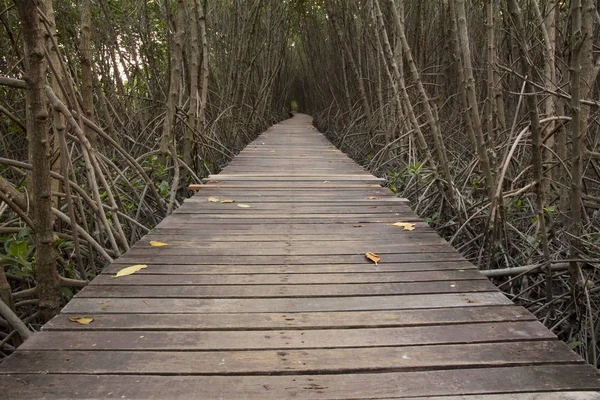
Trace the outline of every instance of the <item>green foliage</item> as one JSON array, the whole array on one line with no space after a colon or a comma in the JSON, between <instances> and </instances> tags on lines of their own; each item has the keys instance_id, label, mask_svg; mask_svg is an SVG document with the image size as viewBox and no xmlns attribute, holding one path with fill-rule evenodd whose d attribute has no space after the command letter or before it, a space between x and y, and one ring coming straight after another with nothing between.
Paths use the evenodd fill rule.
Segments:
<instances>
[{"instance_id":1,"label":"green foliage","mask_svg":"<svg viewBox=\"0 0 600 400\"><path fill-rule=\"evenodd\" d=\"M299 110L299 106L296 100L292 100L291 105L291 111L296 112L300 111Z\"/></svg>"},{"instance_id":2,"label":"green foliage","mask_svg":"<svg viewBox=\"0 0 600 400\"><path fill-rule=\"evenodd\" d=\"M9 266L12 273L18 276L29 277L34 275L35 271L35 260L32 256L36 247L28 242L30 232L30 228L25 228L15 235L7 237L0 237L0 242L3 242L4 254L0 254L0 263Z\"/></svg>"},{"instance_id":3,"label":"green foliage","mask_svg":"<svg viewBox=\"0 0 600 400\"><path fill-rule=\"evenodd\" d=\"M416 180L416 184L429 182L431 173L431 170L424 168L422 162L418 162L410 165L398 172L393 170L390 170L387 175L388 185L389 189L396 193L402 192L404 189L406 184L412 179Z\"/></svg>"}]
</instances>

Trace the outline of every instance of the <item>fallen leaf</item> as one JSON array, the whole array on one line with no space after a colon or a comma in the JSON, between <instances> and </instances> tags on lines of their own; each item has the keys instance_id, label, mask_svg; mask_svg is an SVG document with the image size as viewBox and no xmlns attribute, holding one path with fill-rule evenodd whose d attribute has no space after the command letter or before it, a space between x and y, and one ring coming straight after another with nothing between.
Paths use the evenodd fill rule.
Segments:
<instances>
[{"instance_id":1,"label":"fallen leaf","mask_svg":"<svg viewBox=\"0 0 600 400\"><path fill-rule=\"evenodd\" d=\"M233 203L236 201L232 199L226 199L219 202L222 203Z\"/></svg>"},{"instance_id":2,"label":"fallen leaf","mask_svg":"<svg viewBox=\"0 0 600 400\"><path fill-rule=\"evenodd\" d=\"M237 207L242 208L250 208L252 207L246 204L237 204Z\"/></svg>"},{"instance_id":3,"label":"fallen leaf","mask_svg":"<svg viewBox=\"0 0 600 400\"><path fill-rule=\"evenodd\" d=\"M94 319L90 317L70 317L69 320L73 322L76 322L83 325L87 325L91 323Z\"/></svg>"},{"instance_id":4,"label":"fallen leaf","mask_svg":"<svg viewBox=\"0 0 600 400\"><path fill-rule=\"evenodd\" d=\"M373 196L372 196L371 197L367 197L368 200L376 200L380 198Z\"/></svg>"},{"instance_id":5,"label":"fallen leaf","mask_svg":"<svg viewBox=\"0 0 600 400\"><path fill-rule=\"evenodd\" d=\"M217 198L213 197L209 197L208 200L209 202L218 203L220 200Z\"/></svg>"},{"instance_id":6,"label":"fallen leaf","mask_svg":"<svg viewBox=\"0 0 600 400\"><path fill-rule=\"evenodd\" d=\"M324 183L329 183L330 181L329 180L325 180L325 181L322 182Z\"/></svg>"},{"instance_id":7,"label":"fallen leaf","mask_svg":"<svg viewBox=\"0 0 600 400\"><path fill-rule=\"evenodd\" d=\"M112 276L114 278L130 275L143 269L147 268L147 264L137 264L139 265L135 265L128 267L124 268L117 272L117 274Z\"/></svg>"},{"instance_id":8,"label":"fallen leaf","mask_svg":"<svg viewBox=\"0 0 600 400\"><path fill-rule=\"evenodd\" d=\"M149 242L151 246L156 247L168 246L169 244L163 242L157 241L151 241Z\"/></svg>"},{"instance_id":9,"label":"fallen leaf","mask_svg":"<svg viewBox=\"0 0 600 400\"><path fill-rule=\"evenodd\" d=\"M221 181L217 180L209 180L209 183L218 183Z\"/></svg>"},{"instance_id":10,"label":"fallen leaf","mask_svg":"<svg viewBox=\"0 0 600 400\"><path fill-rule=\"evenodd\" d=\"M372 252L367 252L365 255L368 259L372 261L377 265L378 263L381 259L381 257L376 254Z\"/></svg>"},{"instance_id":11,"label":"fallen leaf","mask_svg":"<svg viewBox=\"0 0 600 400\"><path fill-rule=\"evenodd\" d=\"M362 227L363 226L359 224L355 224L354 226L353 224L353 227L358 228L358 227Z\"/></svg>"},{"instance_id":12,"label":"fallen leaf","mask_svg":"<svg viewBox=\"0 0 600 400\"><path fill-rule=\"evenodd\" d=\"M415 225L416 224L412 223L397 222L392 225L394 226L403 227L405 231L411 231L415 229Z\"/></svg>"}]
</instances>

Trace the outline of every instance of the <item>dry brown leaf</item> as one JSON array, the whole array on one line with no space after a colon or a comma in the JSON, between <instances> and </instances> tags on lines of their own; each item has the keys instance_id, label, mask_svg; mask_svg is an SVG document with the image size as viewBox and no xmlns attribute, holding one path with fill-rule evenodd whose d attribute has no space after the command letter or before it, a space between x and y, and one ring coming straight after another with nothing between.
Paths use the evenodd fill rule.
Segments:
<instances>
[{"instance_id":1,"label":"dry brown leaf","mask_svg":"<svg viewBox=\"0 0 600 400\"><path fill-rule=\"evenodd\" d=\"M163 242L157 241L150 241L149 244L154 247L159 247L168 246L169 244Z\"/></svg>"},{"instance_id":2,"label":"dry brown leaf","mask_svg":"<svg viewBox=\"0 0 600 400\"><path fill-rule=\"evenodd\" d=\"M391 225L401 227L403 227L405 231L411 231L415 229L415 224L413 223L397 222Z\"/></svg>"},{"instance_id":3,"label":"dry brown leaf","mask_svg":"<svg viewBox=\"0 0 600 400\"><path fill-rule=\"evenodd\" d=\"M214 203L218 203L220 200L218 198L214 197L210 197L209 196L208 201Z\"/></svg>"},{"instance_id":4,"label":"dry brown leaf","mask_svg":"<svg viewBox=\"0 0 600 400\"><path fill-rule=\"evenodd\" d=\"M372 261L377 265L378 263L381 259L381 257L376 254L372 252L368 252L365 254L366 258L367 258Z\"/></svg>"},{"instance_id":5,"label":"dry brown leaf","mask_svg":"<svg viewBox=\"0 0 600 400\"><path fill-rule=\"evenodd\" d=\"M147 268L147 264L137 264L139 265L135 265L128 267L124 268L117 272L118 273L112 276L114 278L130 275L143 269Z\"/></svg>"},{"instance_id":6,"label":"dry brown leaf","mask_svg":"<svg viewBox=\"0 0 600 400\"><path fill-rule=\"evenodd\" d=\"M368 200L376 200L380 198L373 196L367 197Z\"/></svg>"},{"instance_id":7,"label":"dry brown leaf","mask_svg":"<svg viewBox=\"0 0 600 400\"><path fill-rule=\"evenodd\" d=\"M69 320L73 322L76 322L83 325L87 325L91 323L94 319L90 317L70 317Z\"/></svg>"},{"instance_id":8,"label":"dry brown leaf","mask_svg":"<svg viewBox=\"0 0 600 400\"><path fill-rule=\"evenodd\" d=\"M252 207L246 204L237 204L237 207L242 208L250 208Z\"/></svg>"},{"instance_id":9,"label":"dry brown leaf","mask_svg":"<svg viewBox=\"0 0 600 400\"><path fill-rule=\"evenodd\" d=\"M222 203L233 203L236 201L232 199L226 199L219 202Z\"/></svg>"}]
</instances>

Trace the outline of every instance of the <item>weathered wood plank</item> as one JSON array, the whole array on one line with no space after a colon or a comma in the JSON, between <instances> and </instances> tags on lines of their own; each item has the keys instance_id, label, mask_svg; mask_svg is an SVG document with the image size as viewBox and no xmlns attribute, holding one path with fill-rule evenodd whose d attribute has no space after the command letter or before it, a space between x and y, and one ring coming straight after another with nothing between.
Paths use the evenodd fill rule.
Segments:
<instances>
[{"instance_id":1,"label":"weathered wood plank","mask_svg":"<svg viewBox=\"0 0 600 400\"><path fill-rule=\"evenodd\" d=\"M432 346L381 347L361 348L245 351L241 352L213 351L194 352L150 351L72 351L51 352L45 351L23 351L11 367L11 373L28 374L34 373L73 374L129 374L190 375L249 375L316 374L347 373L382 372L443 369L452 368L505 367L524 365L555 364L581 364L582 360L567 349L564 343L557 341L541 341L537 342L513 342Z\"/></svg>"},{"instance_id":2,"label":"weathered wood plank","mask_svg":"<svg viewBox=\"0 0 600 400\"><path fill-rule=\"evenodd\" d=\"M298 312L331 311L401 310L412 309L445 308L473 306L504 305L513 304L507 298L498 292L485 292L487 293L422 295L351 297L339 298L307 298L285 299L166 299L154 300L132 299L111 299L75 298L64 307L63 312L72 313L167 313L175 310L179 313L221 313Z\"/></svg>"},{"instance_id":3,"label":"weathered wood plank","mask_svg":"<svg viewBox=\"0 0 600 400\"><path fill-rule=\"evenodd\" d=\"M44 326L44 330L79 330L83 331L98 330L250 330L287 329L325 329L348 328L419 326L444 325L485 322L535 321L535 317L523 308L511 305L509 306L493 306L407 310L334 312L286 313L191 314L180 314L176 312L169 314L85 314L95 319L92 324L82 325L74 323L68 319L72 314L61 313Z\"/></svg>"},{"instance_id":4,"label":"weathered wood plank","mask_svg":"<svg viewBox=\"0 0 600 400\"><path fill-rule=\"evenodd\" d=\"M107 398L184 399L197 398L199 394L206 398L239 398L241 392L246 399L268 399L279 400L285 398L335 399L346 398L404 398L429 396L472 395L544 391L596 391L600 389L600 379L596 370L588 365L543 365L502 368L480 368L391 373L380 373L268 376L185 376L101 375L21 374L0 376L0 386L7 397L13 399L30 399L41 394L46 398ZM545 382L541 389L540 382Z\"/></svg>"},{"instance_id":5,"label":"weathered wood plank","mask_svg":"<svg viewBox=\"0 0 600 400\"><path fill-rule=\"evenodd\" d=\"M113 333L108 331L47 331L37 332L21 346L21 350L118 350L122 351L147 350L181 351L204 350L216 350L291 349L398 346L423 345L459 344L516 341L554 340L556 337L538 321L521 321L440 326L314 330L240 331L122 331Z\"/></svg>"},{"instance_id":6,"label":"weathered wood plank","mask_svg":"<svg viewBox=\"0 0 600 400\"><path fill-rule=\"evenodd\" d=\"M289 285L326 285L389 283L440 282L440 284L450 286L452 282L456 284L462 281L475 281L485 285L494 291L494 287L488 280L475 270L396 272L366 273L358 274L312 274L308 273L298 274L243 274L233 275L229 274L219 275L214 274L208 275L177 275L173 273L165 276L153 274L153 267L143 269L143 273L120 277L116 279L109 274L103 274L93 281L89 286L107 285L116 286L129 286L134 284L149 285L155 285L165 287L172 285L278 285L284 284Z\"/></svg>"}]
</instances>

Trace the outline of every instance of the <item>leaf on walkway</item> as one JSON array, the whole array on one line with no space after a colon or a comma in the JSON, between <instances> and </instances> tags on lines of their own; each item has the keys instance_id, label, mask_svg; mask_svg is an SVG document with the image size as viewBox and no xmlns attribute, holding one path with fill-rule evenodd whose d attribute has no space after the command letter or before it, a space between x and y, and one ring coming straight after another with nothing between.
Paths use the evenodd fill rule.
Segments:
<instances>
[{"instance_id":1,"label":"leaf on walkway","mask_svg":"<svg viewBox=\"0 0 600 400\"><path fill-rule=\"evenodd\" d=\"M401 227L403 227L405 231L411 231L415 229L415 224L413 223L397 222L391 225Z\"/></svg>"},{"instance_id":2,"label":"leaf on walkway","mask_svg":"<svg viewBox=\"0 0 600 400\"><path fill-rule=\"evenodd\" d=\"M212 183L218 183L221 181L217 180L210 180L207 182Z\"/></svg>"},{"instance_id":3,"label":"leaf on walkway","mask_svg":"<svg viewBox=\"0 0 600 400\"><path fill-rule=\"evenodd\" d=\"M246 204L237 204L237 207L242 208L250 208L252 207Z\"/></svg>"},{"instance_id":4,"label":"leaf on walkway","mask_svg":"<svg viewBox=\"0 0 600 400\"><path fill-rule=\"evenodd\" d=\"M147 268L147 264L137 264L139 265L135 265L124 268L117 272L117 274L112 276L114 278L130 275L143 269Z\"/></svg>"},{"instance_id":5,"label":"leaf on walkway","mask_svg":"<svg viewBox=\"0 0 600 400\"><path fill-rule=\"evenodd\" d=\"M91 323L94 319L90 317L70 317L69 320L73 322L76 322L83 325L87 325Z\"/></svg>"},{"instance_id":6,"label":"leaf on walkway","mask_svg":"<svg viewBox=\"0 0 600 400\"><path fill-rule=\"evenodd\" d=\"M168 246L169 244L163 242L157 241L150 241L149 244L154 247L159 247Z\"/></svg>"},{"instance_id":7,"label":"leaf on walkway","mask_svg":"<svg viewBox=\"0 0 600 400\"><path fill-rule=\"evenodd\" d=\"M222 203L233 203L236 201L232 199L226 199L219 202Z\"/></svg>"},{"instance_id":8,"label":"leaf on walkway","mask_svg":"<svg viewBox=\"0 0 600 400\"><path fill-rule=\"evenodd\" d=\"M380 198L373 196L367 197L368 200L376 200Z\"/></svg>"},{"instance_id":9,"label":"leaf on walkway","mask_svg":"<svg viewBox=\"0 0 600 400\"><path fill-rule=\"evenodd\" d=\"M324 183L329 183L330 181L329 180L325 180L325 181L322 182Z\"/></svg>"},{"instance_id":10,"label":"leaf on walkway","mask_svg":"<svg viewBox=\"0 0 600 400\"><path fill-rule=\"evenodd\" d=\"M208 200L209 202L218 203L220 200L217 198L213 197L209 197Z\"/></svg>"},{"instance_id":11,"label":"leaf on walkway","mask_svg":"<svg viewBox=\"0 0 600 400\"><path fill-rule=\"evenodd\" d=\"M381 259L381 257L376 254L372 252L368 252L365 254L366 258L367 258L372 261L377 265L378 263Z\"/></svg>"}]
</instances>

